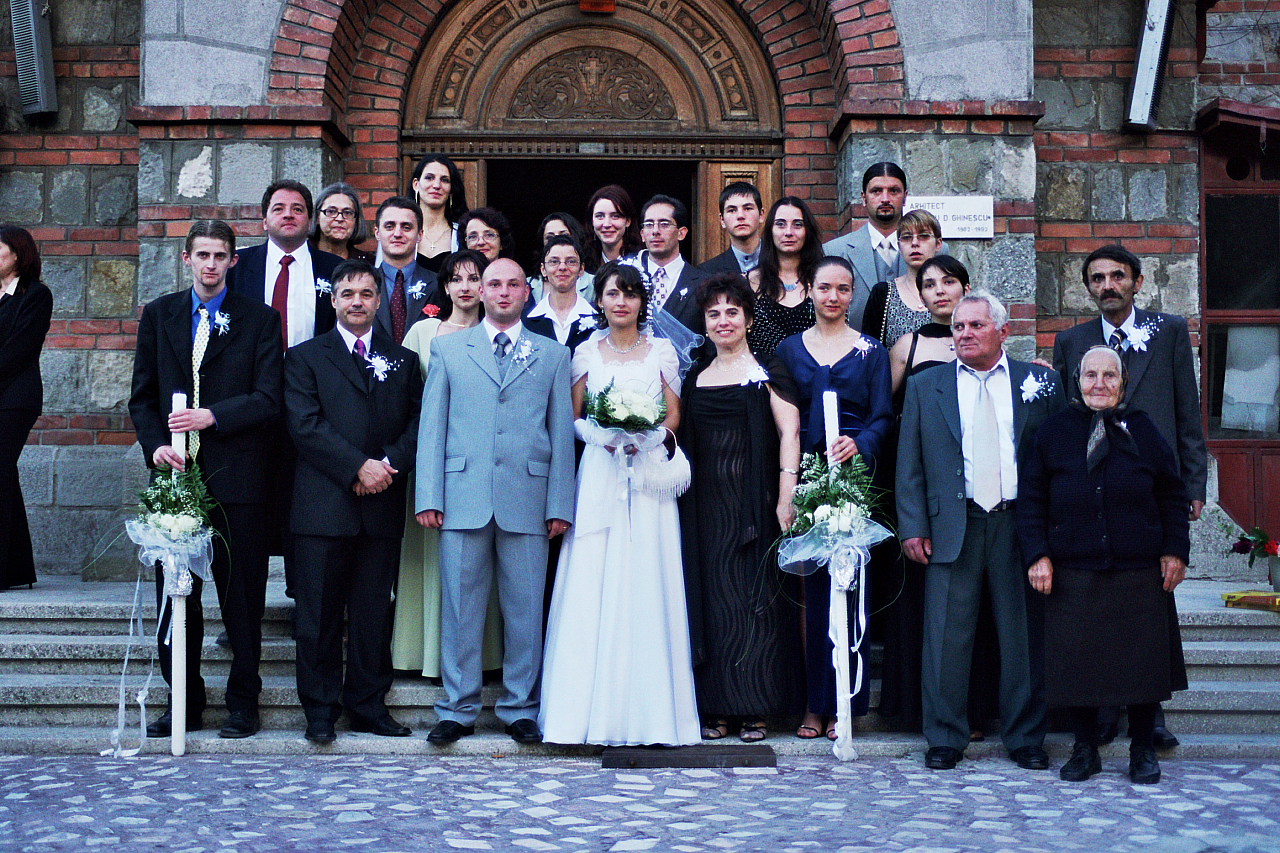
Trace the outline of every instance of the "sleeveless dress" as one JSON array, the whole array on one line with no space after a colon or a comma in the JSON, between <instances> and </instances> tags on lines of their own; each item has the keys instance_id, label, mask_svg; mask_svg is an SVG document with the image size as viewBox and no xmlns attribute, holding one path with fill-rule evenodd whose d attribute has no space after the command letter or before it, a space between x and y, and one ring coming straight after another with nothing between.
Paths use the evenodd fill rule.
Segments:
<instances>
[{"instance_id":1,"label":"sleeveless dress","mask_svg":"<svg viewBox=\"0 0 1280 853\"><path fill-rule=\"evenodd\" d=\"M613 454L600 445L587 444L580 464L575 519L560 555L547 630L539 723L548 742L613 745L692 744L700 741L689 641L677 506L675 499L659 499L629 485ZM651 348L643 360L605 363L599 350L602 330L579 347L572 362L573 382L587 376L586 393L597 394L612 381L615 388L640 391L654 397L661 395L662 380L679 392L678 361L674 348L664 339L650 338Z\"/></svg>"}]
</instances>

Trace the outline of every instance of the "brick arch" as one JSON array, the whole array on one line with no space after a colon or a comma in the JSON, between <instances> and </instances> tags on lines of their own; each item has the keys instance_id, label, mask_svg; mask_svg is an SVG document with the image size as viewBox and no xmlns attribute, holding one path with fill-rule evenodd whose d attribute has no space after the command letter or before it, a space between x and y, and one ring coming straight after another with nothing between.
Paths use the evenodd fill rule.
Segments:
<instances>
[{"instance_id":1,"label":"brick arch","mask_svg":"<svg viewBox=\"0 0 1280 853\"><path fill-rule=\"evenodd\" d=\"M406 93L415 62L446 5L439 0L288 0L274 46L268 92L269 104L329 107L351 143L346 155L346 179L366 194L366 202L376 202L399 189L399 136ZM834 144L828 136L843 103L851 99L901 99L903 95L903 62L889 0L723 0L750 26L774 74L783 112L785 186L789 192L808 198L826 229L835 225Z\"/></svg>"}]
</instances>

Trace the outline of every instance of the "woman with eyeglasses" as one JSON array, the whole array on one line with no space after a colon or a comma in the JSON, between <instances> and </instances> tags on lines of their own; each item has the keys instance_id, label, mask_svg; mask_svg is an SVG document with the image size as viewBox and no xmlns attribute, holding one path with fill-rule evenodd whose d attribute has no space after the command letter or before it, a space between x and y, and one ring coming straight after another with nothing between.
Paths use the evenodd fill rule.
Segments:
<instances>
[{"instance_id":1,"label":"woman with eyeglasses","mask_svg":"<svg viewBox=\"0 0 1280 853\"><path fill-rule=\"evenodd\" d=\"M508 220L501 212L491 207L483 207L468 211L459 221L459 230L466 248L479 252L486 258L486 262L490 263L499 257L514 258L514 239L512 229Z\"/></svg>"},{"instance_id":2,"label":"woman with eyeglasses","mask_svg":"<svg viewBox=\"0 0 1280 853\"><path fill-rule=\"evenodd\" d=\"M461 173L451 159L440 153L431 153L423 157L416 166L406 195L418 200L423 217L423 227L418 249L419 255L426 259L425 267L438 274L445 258L460 247L458 220L468 211Z\"/></svg>"},{"instance_id":3,"label":"woman with eyeglasses","mask_svg":"<svg viewBox=\"0 0 1280 853\"><path fill-rule=\"evenodd\" d=\"M535 266L541 266L544 251L549 240L555 236L569 236L579 248L582 261L576 286L578 292L589 304L594 294L594 275L586 270L586 260L583 250L588 241L585 229L577 219L569 214L561 212L548 214L543 220L538 231L538 247L533 256ZM527 280L531 290L531 305L541 301L545 295L544 286L545 279L543 275L533 275Z\"/></svg>"},{"instance_id":4,"label":"woman with eyeglasses","mask_svg":"<svg viewBox=\"0 0 1280 853\"><path fill-rule=\"evenodd\" d=\"M369 238L367 226L362 214L362 208L355 190L346 183L338 182L328 186L319 195L315 203L316 217L313 221L310 237L311 244L315 249L333 254L343 259L373 261L375 253L361 250L357 246Z\"/></svg>"}]
</instances>

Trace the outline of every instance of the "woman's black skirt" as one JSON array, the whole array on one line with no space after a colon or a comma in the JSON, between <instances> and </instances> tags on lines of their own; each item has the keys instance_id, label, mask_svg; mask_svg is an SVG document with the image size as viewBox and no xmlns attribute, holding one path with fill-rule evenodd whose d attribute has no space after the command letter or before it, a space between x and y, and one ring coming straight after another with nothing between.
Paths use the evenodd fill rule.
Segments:
<instances>
[{"instance_id":1,"label":"woman's black skirt","mask_svg":"<svg viewBox=\"0 0 1280 853\"><path fill-rule=\"evenodd\" d=\"M1176 615L1169 593L1164 592L1159 566L1139 570L1089 571L1055 566L1045 614L1045 678L1048 705L1055 707L1112 707L1169 700L1172 689L1185 689L1186 679Z\"/></svg>"}]
</instances>

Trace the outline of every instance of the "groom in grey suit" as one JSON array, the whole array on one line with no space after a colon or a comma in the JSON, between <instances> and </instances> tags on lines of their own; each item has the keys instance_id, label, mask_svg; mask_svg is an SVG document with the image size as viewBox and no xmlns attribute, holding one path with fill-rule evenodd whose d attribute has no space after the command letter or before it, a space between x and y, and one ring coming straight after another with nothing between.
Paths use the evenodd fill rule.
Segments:
<instances>
[{"instance_id":1,"label":"groom in grey suit","mask_svg":"<svg viewBox=\"0 0 1280 853\"><path fill-rule=\"evenodd\" d=\"M508 259L497 259L484 270L480 293L486 316L476 328L432 340L420 436L416 506L419 523L440 530L440 571L442 587L441 674L447 698L435 706L440 720L428 736L430 743L447 744L472 733L481 705L481 638L491 585L496 579L504 625L503 692L494 709L515 741L528 744L542 740L537 724L542 651L542 623L548 540L567 531L574 512L574 455L569 350L555 341L523 330L520 318L528 291L520 266Z\"/></svg>"},{"instance_id":2,"label":"groom in grey suit","mask_svg":"<svg viewBox=\"0 0 1280 853\"><path fill-rule=\"evenodd\" d=\"M1033 640L1039 626L1028 612L1028 584L1016 540L1013 508L1017 497L1017 464L1043 420L1066 404L1057 373L1006 357L1007 311L989 294L977 291L958 302L951 321L958 362L929 369L908 380L899 444L896 495L899 531L907 557L926 566L922 683L924 733L929 744L925 765L932 769L952 769L971 738L966 713L974 638L984 577L989 588L1000 648L999 700L1003 742L1016 764L1027 769L1048 769L1048 758L1042 745L1046 725L1041 666L1032 658Z\"/></svg>"}]
</instances>

